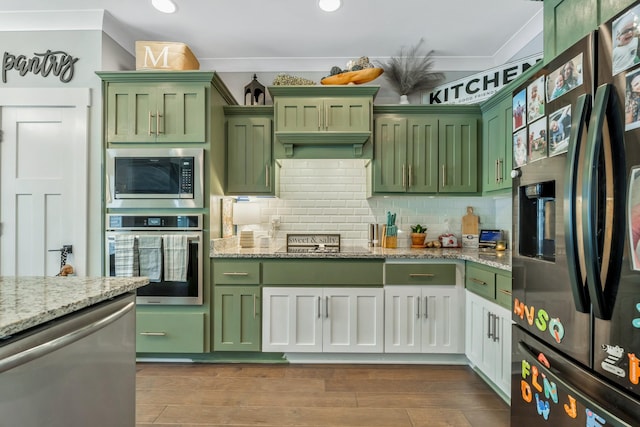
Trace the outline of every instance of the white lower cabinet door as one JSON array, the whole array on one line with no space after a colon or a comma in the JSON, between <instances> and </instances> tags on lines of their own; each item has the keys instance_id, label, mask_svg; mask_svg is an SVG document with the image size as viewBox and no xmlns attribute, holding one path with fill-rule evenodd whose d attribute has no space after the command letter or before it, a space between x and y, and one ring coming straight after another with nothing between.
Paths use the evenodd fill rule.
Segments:
<instances>
[{"instance_id":1,"label":"white lower cabinet door","mask_svg":"<svg viewBox=\"0 0 640 427\"><path fill-rule=\"evenodd\" d=\"M394 353L464 353L464 333L463 326L464 306L459 289L453 286L386 286L385 291L385 352Z\"/></svg>"},{"instance_id":2,"label":"white lower cabinet door","mask_svg":"<svg viewBox=\"0 0 640 427\"><path fill-rule=\"evenodd\" d=\"M461 290L452 286L446 287L423 287L422 291L423 309L421 313L422 321L422 353L464 353L464 331L463 327L464 309L464 301L461 294Z\"/></svg>"},{"instance_id":3,"label":"white lower cabinet door","mask_svg":"<svg viewBox=\"0 0 640 427\"><path fill-rule=\"evenodd\" d=\"M383 351L383 288L324 288L325 310L323 329L323 352L338 352L379 353Z\"/></svg>"},{"instance_id":4,"label":"white lower cabinet door","mask_svg":"<svg viewBox=\"0 0 640 427\"><path fill-rule=\"evenodd\" d=\"M316 288L276 287L263 287L263 316L262 339L262 350L266 352L274 351L281 352L322 352L322 289Z\"/></svg>"},{"instance_id":5,"label":"white lower cabinet door","mask_svg":"<svg viewBox=\"0 0 640 427\"><path fill-rule=\"evenodd\" d=\"M263 287L263 314L262 351L293 352L342 352L379 353L383 351L383 288L341 288Z\"/></svg>"},{"instance_id":6,"label":"white lower cabinet door","mask_svg":"<svg viewBox=\"0 0 640 427\"><path fill-rule=\"evenodd\" d=\"M466 326L466 354L471 363L484 373L486 377L494 383L506 396L510 396L511 380L511 313L506 309L471 292L466 291L466 305L467 309Z\"/></svg>"}]
</instances>

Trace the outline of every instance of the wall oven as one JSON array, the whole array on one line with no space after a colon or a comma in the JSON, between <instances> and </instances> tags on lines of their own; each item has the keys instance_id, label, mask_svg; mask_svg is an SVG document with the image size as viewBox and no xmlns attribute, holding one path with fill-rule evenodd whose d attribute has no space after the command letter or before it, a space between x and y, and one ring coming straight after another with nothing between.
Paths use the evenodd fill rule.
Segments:
<instances>
[{"instance_id":1,"label":"wall oven","mask_svg":"<svg viewBox=\"0 0 640 427\"><path fill-rule=\"evenodd\" d=\"M149 215L127 214L107 214L105 240L106 268L109 276L149 276L150 284L137 290L136 304L200 305L203 301L203 249L202 214L184 215Z\"/></svg>"},{"instance_id":2,"label":"wall oven","mask_svg":"<svg viewBox=\"0 0 640 427\"><path fill-rule=\"evenodd\" d=\"M106 208L203 208L203 164L204 150L196 148L120 148L106 150Z\"/></svg>"}]
</instances>

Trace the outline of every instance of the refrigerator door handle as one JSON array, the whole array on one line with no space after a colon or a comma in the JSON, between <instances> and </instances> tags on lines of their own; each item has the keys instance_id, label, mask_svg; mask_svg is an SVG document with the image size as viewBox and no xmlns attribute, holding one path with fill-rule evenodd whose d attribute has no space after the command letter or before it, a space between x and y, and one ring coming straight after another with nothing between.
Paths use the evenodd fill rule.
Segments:
<instances>
[{"instance_id":1,"label":"refrigerator door handle","mask_svg":"<svg viewBox=\"0 0 640 427\"><path fill-rule=\"evenodd\" d=\"M601 415L606 414L607 424L612 421L616 421L621 425L628 425L628 423L616 416L602 406L590 396L585 394L581 391L562 379L562 374L559 375L555 373L542 363L538 362L536 366L542 374L557 385L561 387L575 398L583 402L589 402L590 409ZM538 361L538 356L534 353L530 347L521 341L518 341L517 347L520 352L528 357L532 360Z\"/></svg>"},{"instance_id":2,"label":"refrigerator door handle","mask_svg":"<svg viewBox=\"0 0 640 427\"><path fill-rule=\"evenodd\" d=\"M587 286L595 317L607 320L611 318L613 302L620 276L622 257L626 240L625 236L626 174L626 162L624 148L624 125L622 121L623 114L618 105L617 93L611 84L604 84L597 89L594 101L594 109L591 119L587 141L586 158L586 166L583 171L582 199L585 205L582 214L584 248L586 261Z\"/></svg>"},{"instance_id":3,"label":"refrigerator door handle","mask_svg":"<svg viewBox=\"0 0 640 427\"><path fill-rule=\"evenodd\" d=\"M574 304L577 311L588 314L590 307L586 285L585 260L584 248L582 240L583 232L583 226L580 215L582 208L582 201L579 190L582 185L582 176L580 170L584 164L583 158L586 145L588 118L591 112L591 96L585 93L577 99L575 115L574 113L571 127L577 131L571 132L567 158L567 165L565 174L565 189L564 208L566 213L564 226L565 230L565 243L567 255L567 264Z\"/></svg>"}]
</instances>

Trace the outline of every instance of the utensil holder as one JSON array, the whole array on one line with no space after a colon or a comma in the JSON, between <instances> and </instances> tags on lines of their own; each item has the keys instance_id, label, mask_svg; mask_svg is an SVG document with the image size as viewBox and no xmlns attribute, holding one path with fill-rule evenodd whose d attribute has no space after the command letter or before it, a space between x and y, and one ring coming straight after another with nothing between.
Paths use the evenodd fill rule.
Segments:
<instances>
[{"instance_id":1,"label":"utensil holder","mask_svg":"<svg viewBox=\"0 0 640 427\"><path fill-rule=\"evenodd\" d=\"M397 248L397 236L386 236L384 241L385 243L385 248Z\"/></svg>"}]
</instances>

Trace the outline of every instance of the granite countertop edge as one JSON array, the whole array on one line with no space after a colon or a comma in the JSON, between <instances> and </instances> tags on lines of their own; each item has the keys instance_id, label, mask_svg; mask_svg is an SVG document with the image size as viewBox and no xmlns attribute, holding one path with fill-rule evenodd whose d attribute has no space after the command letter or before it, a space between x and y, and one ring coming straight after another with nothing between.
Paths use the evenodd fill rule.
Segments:
<instances>
[{"instance_id":1,"label":"granite countertop edge","mask_svg":"<svg viewBox=\"0 0 640 427\"><path fill-rule=\"evenodd\" d=\"M356 252L326 253L288 253L268 248L241 248L237 247L210 251L210 259L226 258L245 259L358 259L409 260L436 260L441 259L469 261L511 272L511 251L482 251L475 249L450 248L430 249L399 248L395 249L383 248L372 248L368 251Z\"/></svg>"},{"instance_id":2,"label":"granite countertop edge","mask_svg":"<svg viewBox=\"0 0 640 427\"><path fill-rule=\"evenodd\" d=\"M77 277L73 276L61 277L6 277L0 277L0 339L6 338L31 328L117 296L133 291L149 283L148 278L144 277Z\"/></svg>"}]
</instances>

